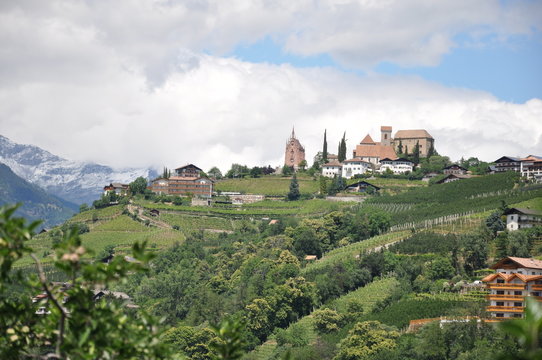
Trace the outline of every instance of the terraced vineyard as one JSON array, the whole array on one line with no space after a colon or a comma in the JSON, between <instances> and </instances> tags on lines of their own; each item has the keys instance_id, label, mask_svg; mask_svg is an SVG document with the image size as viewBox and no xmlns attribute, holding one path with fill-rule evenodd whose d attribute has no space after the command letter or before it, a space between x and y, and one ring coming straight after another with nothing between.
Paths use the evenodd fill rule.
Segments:
<instances>
[{"instance_id":1,"label":"terraced vineyard","mask_svg":"<svg viewBox=\"0 0 542 360\"><path fill-rule=\"evenodd\" d=\"M278 201L268 200L241 206L232 205L214 206L210 207L202 206L189 206L158 203L142 200L135 201L136 204L149 210L154 209L164 210L171 214L187 214L205 216L244 218L256 218L277 216L304 215L314 215L323 214L327 212L354 205L355 203L343 202L337 203L319 199L311 199L292 202Z\"/></svg>"}]
</instances>

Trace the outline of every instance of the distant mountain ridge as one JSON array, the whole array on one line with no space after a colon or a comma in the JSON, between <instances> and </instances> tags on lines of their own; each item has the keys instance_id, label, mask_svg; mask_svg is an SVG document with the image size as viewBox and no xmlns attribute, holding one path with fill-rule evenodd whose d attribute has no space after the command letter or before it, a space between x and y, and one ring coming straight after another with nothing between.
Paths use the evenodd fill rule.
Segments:
<instances>
[{"instance_id":1,"label":"distant mountain ridge","mask_svg":"<svg viewBox=\"0 0 542 360\"><path fill-rule=\"evenodd\" d=\"M134 168L116 169L98 164L73 161L62 158L36 146L18 144L0 134L0 161L8 166L15 174L28 181L41 187L50 193L70 202L78 204L86 203L90 204L95 200L99 198L104 186L112 182L128 183L140 176L149 179L156 177L158 173L151 169L138 169Z\"/></svg>"},{"instance_id":2,"label":"distant mountain ridge","mask_svg":"<svg viewBox=\"0 0 542 360\"><path fill-rule=\"evenodd\" d=\"M18 214L30 220L43 220L42 227L50 227L63 222L78 211L78 206L48 193L36 185L30 183L15 174L9 167L4 164L0 163L0 205L9 204L22 203L22 205L17 211Z\"/></svg>"}]
</instances>

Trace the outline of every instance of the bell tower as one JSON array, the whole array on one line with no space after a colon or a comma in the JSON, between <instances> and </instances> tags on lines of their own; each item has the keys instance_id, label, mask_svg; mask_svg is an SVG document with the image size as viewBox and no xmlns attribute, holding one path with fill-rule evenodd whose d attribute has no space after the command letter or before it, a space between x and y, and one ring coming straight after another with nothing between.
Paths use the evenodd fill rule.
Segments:
<instances>
[{"instance_id":1,"label":"bell tower","mask_svg":"<svg viewBox=\"0 0 542 360\"><path fill-rule=\"evenodd\" d=\"M390 126L381 126L381 145L384 146L391 146L392 144L392 137L391 139L392 127Z\"/></svg>"}]
</instances>

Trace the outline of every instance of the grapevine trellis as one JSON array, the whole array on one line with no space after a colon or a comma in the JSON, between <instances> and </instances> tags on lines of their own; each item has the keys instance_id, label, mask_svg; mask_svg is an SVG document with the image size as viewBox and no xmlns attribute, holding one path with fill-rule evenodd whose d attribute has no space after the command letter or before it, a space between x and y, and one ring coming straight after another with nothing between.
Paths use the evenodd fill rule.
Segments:
<instances>
[{"instance_id":1,"label":"grapevine trellis","mask_svg":"<svg viewBox=\"0 0 542 360\"><path fill-rule=\"evenodd\" d=\"M454 224L465 225L463 224L479 221L479 219L472 218L472 215L476 213L472 209L471 211L463 212L455 214L443 216L437 218L424 220L419 222L411 222L395 225L390 228L391 233L392 232L411 229L429 229L435 226L446 225L456 225ZM486 212L485 208L483 211Z\"/></svg>"}]
</instances>

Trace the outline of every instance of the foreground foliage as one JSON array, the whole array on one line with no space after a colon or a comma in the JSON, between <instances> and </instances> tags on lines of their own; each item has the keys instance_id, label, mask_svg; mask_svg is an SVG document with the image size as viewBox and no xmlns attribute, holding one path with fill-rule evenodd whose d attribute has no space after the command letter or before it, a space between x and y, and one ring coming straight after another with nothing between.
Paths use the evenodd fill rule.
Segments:
<instances>
[{"instance_id":1,"label":"foreground foliage","mask_svg":"<svg viewBox=\"0 0 542 360\"><path fill-rule=\"evenodd\" d=\"M38 223L26 224L25 220L13 217L16 207L0 207L0 315L0 359L39 358L82 359L112 358L119 359L160 359L171 358L168 348L158 340L157 323L143 312L136 316L127 312L123 304L103 300L95 301L94 291L98 286L106 288L124 278L130 272L145 271L145 264L151 257L144 252L144 245L134 244L132 251L133 262L127 262L121 257L114 258L110 264L90 263L83 257L87 251L82 245L78 232L67 231L62 242L56 245L54 266L70 278L69 285L55 285L47 279L39 261L26 244ZM38 272L38 277L25 278L20 271L13 269L13 265L24 255L34 257ZM43 291L48 301L41 300L36 307L30 298ZM36 312L38 306L44 309L40 312Z\"/></svg>"}]
</instances>

